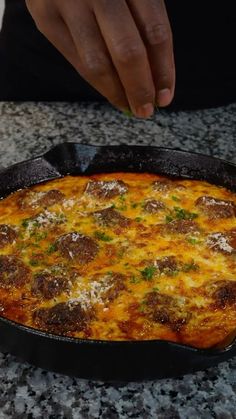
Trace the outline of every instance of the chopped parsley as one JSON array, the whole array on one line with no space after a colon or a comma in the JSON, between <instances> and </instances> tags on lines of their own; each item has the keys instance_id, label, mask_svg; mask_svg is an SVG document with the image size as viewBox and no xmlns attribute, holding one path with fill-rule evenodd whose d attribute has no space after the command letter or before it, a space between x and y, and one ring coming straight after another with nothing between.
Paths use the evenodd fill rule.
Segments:
<instances>
[{"instance_id":1,"label":"chopped parsley","mask_svg":"<svg viewBox=\"0 0 236 419\"><path fill-rule=\"evenodd\" d=\"M145 301L141 302L141 303L139 307L139 311L141 312L145 312L146 308L146 302Z\"/></svg>"},{"instance_id":2,"label":"chopped parsley","mask_svg":"<svg viewBox=\"0 0 236 419\"><path fill-rule=\"evenodd\" d=\"M40 227L40 225L39 221L36 220L32 222L32 226L35 227Z\"/></svg>"},{"instance_id":3,"label":"chopped parsley","mask_svg":"<svg viewBox=\"0 0 236 419\"><path fill-rule=\"evenodd\" d=\"M181 200L180 198L174 195L171 196L171 197L173 201L178 202L182 201Z\"/></svg>"},{"instance_id":4,"label":"chopped parsley","mask_svg":"<svg viewBox=\"0 0 236 419\"><path fill-rule=\"evenodd\" d=\"M98 239L105 242L109 242L113 240L112 237L103 232L99 231L95 231L94 236Z\"/></svg>"},{"instance_id":5,"label":"chopped parsley","mask_svg":"<svg viewBox=\"0 0 236 419\"><path fill-rule=\"evenodd\" d=\"M38 260L32 259L30 261L29 259L29 264L32 266L39 266L40 262Z\"/></svg>"},{"instance_id":6,"label":"chopped parsley","mask_svg":"<svg viewBox=\"0 0 236 419\"><path fill-rule=\"evenodd\" d=\"M173 271L171 270L167 270L169 271L165 272L166 275L171 276L173 277L178 275L179 274L179 270L178 269L174 270Z\"/></svg>"},{"instance_id":7,"label":"chopped parsley","mask_svg":"<svg viewBox=\"0 0 236 419\"><path fill-rule=\"evenodd\" d=\"M132 203L131 206L131 208L138 208L136 207L140 204L136 203Z\"/></svg>"},{"instance_id":8,"label":"chopped parsley","mask_svg":"<svg viewBox=\"0 0 236 419\"><path fill-rule=\"evenodd\" d=\"M109 277L113 276L113 272L111 271L107 271L106 273Z\"/></svg>"},{"instance_id":9,"label":"chopped parsley","mask_svg":"<svg viewBox=\"0 0 236 419\"><path fill-rule=\"evenodd\" d=\"M120 206L116 206L116 209L121 211L125 211L127 210L126 199L125 195L121 195L119 198L120 204L121 204Z\"/></svg>"},{"instance_id":10,"label":"chopped parsley","mask_svg":"<svg viewBox=\"0 0 236 419\"><path fill-rule=\"evenodd\" d=\"M184 264L182 268L183 273L184 272L197 271L199 270L199 265L195 264L193 260L192 262Z\"/></svg>"},{"instance_id":11,"label":"chopped parsley","mask_svg":"<svg viewBox=\"0 0 236 419\"><path fill-rule=\"evenodd\" d=\"M174 211L173 209L170 214L165 217L166 224L167 223L169 223L174 220L193 220L198 217L198 214L184 209L185 208L178 207L174 207Z\"/></svg>"},{"instance_id":12,"label":"chopped parsley","mask_svg":"<svg viewBox=\"0 0 236 419\"><path fill-rule=\"evenodd\" d=\"M48 247L47 251L45 252L49 255L53 253L57 250L56 247L56 245L54 244L50 244Z\"/></svg>"},{"instance_id":13,"label":"chopped parsley","mask_svg":"<svg viewBox=\"0 0 236 419\"><path fill-rule=\"evenodd\" d=\"M126 211L127 210L127 206L126 205L122 205L122 206L116 208L121 211Z\"/></svg>"},{"instance_id":14,"label":"chopped parsley","mask_svg":"<svg viewBox=\"0 0 236 419\"><path fill-rule=\"evenodd\" d=\"M130 111L132 110L126 109L124 111L123 109L123 113L126 117L130 118L133 117L133 113Z\"/></svg>"},{"instance_id":15,"label":"chopped parsley","mask_svg":"<svg viewBox=\"0 0 236 419\"><path fill-rule=\"evenodd\" d=\"M138 277L134 275L132 275L130 279L130 282L133 284L137 284L141 282L141 278Z\"/></svg>"},{"instance_id":16,"label":"chopped parsley","mask_svg":"<svg viewBox=\"0 0 236 419\"><path fill-rule=\"evenodd\" d=\"M136 222L140 222L144 219L141 217L136 217L135 220Z\"/></svg>"},{"instance_id":17,"label":"chopped parsley","mask_svg":"<svg viewBox=\"0 0 236 419\"><path fill-rule=\"evenodd\" d=\"M189 212L189 211L179 207L174 207L175 214L175 218L180 219L188 220L192 220L198 217L198 215L197 213Z\"/></svg>"},{"instance_id":18,"label":"chopped parsley","mask_svg":"<svg viewBox=\"0 0 236 419\"><path fill-rule=\"evenodd\" d=\"M199 243L199 240L196 238L192 237L188 237L187 240L190 244L194 245Z\"/></svg>"},{"instance_id":19,"label":"chopped parsley","mask_svg":"<svg viewBox=\"0 0 236 419\"><path fill-rule=\"evenodd\" d=\"M21 227L27 228L29 224L29 220L30 221L27 217L27 219L23 219L21 225L23 226Z\"/></svg>"},{"instance_id":20,"label":"chopped parsley","mask_svg":"<svg viewBox=\"0 0 236 419\"><path fill-rule=\"evenodd\" d=\"M142 276L144 280L148 281L152 280L155 273L156 273L157 269L155 266L148 266L150 267L146 267L144 270L140 271Z\"/></svg>"},{"instance_id":21,"label":"chopped parsley","mask_svg":"<svg viewBox=\"0 0 236 419\"><path fill-rule=\"evenodd\" d=\"M170 215L167 215L165 218L166 223L169 223L175 219Z\"/></svg>"},{"instance_id":22,"label":"chopped parsley","mask_svg":"<svg viewBox=\"0 0 236 419\"><path fill-rule=\"evenodd\" d=\"M47 232L37 233L39 232L35 232L31 235L35 237L36 242L38 242L45 239L47 236Z\"/></svg>"}]
</instances>

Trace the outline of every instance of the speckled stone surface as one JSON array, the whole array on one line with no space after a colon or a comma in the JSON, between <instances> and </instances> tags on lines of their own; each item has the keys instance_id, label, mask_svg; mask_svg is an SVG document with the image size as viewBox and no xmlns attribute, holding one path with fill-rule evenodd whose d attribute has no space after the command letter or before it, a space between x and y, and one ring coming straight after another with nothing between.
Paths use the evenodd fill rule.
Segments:
<instances>
[{"instance_id":1,"label":"speckled stone surface","mask_svg":"<svg viewBox=\"0 0 236 419\"><path fill-rule=\"evenodd\" d=\"M29 418L60 419L90 419L99 418L114 419L119 418L196 419L203 418L236 419L236 358L205 371L175 379L166 379L147 382L110 385L106 383L81 380L47 372L18 361L9 354L0 354L0 419L25 419ZM159 112L152 119L145 121L130 119L111 109L108 105L64 104L1 103L0 108L0 165L7 166L11 164L43 153L54 145L65 141L95 144L151 144L196 151L223 158L236 163L236 103L222 108L197 111L173 113Z\"/></svg>"}]
</instances>

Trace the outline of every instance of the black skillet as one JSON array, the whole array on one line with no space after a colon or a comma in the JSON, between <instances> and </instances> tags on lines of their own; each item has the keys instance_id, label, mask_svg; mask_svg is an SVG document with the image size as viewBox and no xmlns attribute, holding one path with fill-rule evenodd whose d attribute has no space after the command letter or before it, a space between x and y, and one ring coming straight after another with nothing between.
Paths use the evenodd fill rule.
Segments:
<instances>
[{"instance_id":1,"label":"black skillet","mask_svg":"<svg viewBox=\"0 0 236 419\"><path fill-rule=\"evenodd\" d=\"M116 381L151 379L176 376L207 368L236 355L236 333L219 347L210 349L198 349L166 341L157 340L147 341L127 341L119 342L87 340L63 337L43 332L19 324L0 317L0 349L15 355L37 366L58 372L83 378ZM5 197L10 193L19 189L69 174L73 175L123 171L128 172L148 172L169 175L175 177L205 180L215 184L224 186L236 192L236 166L221 160L203 155L163 148L131 146L90 146L73 143L68 143L57 146L42 156L15 165L2 171L0 175L0 197Z\"/></svg>"}]
</instances>

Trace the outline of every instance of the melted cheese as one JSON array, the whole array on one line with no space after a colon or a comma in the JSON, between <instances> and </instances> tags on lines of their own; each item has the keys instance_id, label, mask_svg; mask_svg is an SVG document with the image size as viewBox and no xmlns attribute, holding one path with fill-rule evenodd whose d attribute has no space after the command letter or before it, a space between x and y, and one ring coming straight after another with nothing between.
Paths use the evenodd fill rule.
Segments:
<instances>
[{"instance_id":1,"label":"melted cheese","mask_svg":"<svg viewBox=\"0 0 236 419\"><path fill-rule=\"evenodd\" d=\"M16 230L17 237L13 242L0 248L0 256L13 255L25 263L31 273L30 280L22 286L11 286L10 290L4 286L0 267L0 315L32 327L40 327L35 324L33 314L35 310L52 308L60 303L79 304L85 311L92 308L95 314L85 329L62 332L66 335L91 339L122 340L136 340L165 339L203 348L210 347L217 344L236 329L236 297L226 299L224 304L213 288L223 280L227 283L236 282L236 260L232 247L221 234L236 228L236 217L212 218L194 204L198 198L204 196L212 197L209 205L214 204L214 199L228 200L236 204L236 195L223 188L205 182L192 180L177 180L171 189L161 190L153 188L153 182L167 178L150 174L115 173L90 176L69 176L29 188L33 193L28 207L19 207L21 191L14 193L0 202L0 225L7 224ZM93 239L99 248L95 257L86 264L79 263L70 249L70 260L55 247L58 237L74 231L75 243L77 233ZM52 298L46 298L32 291L32 285L36 274L55 271L62 268L64 277L68 275L68 288ZM129 220L129 225L105 225L93 213L110 207ZM164 230L166 226L174 220L190 218L199 228L183 234ZM49 206L37 205L37 200L43 197L46 192L57 189L66 196L62 201ZM100 197L89 193L89 183L94 180L101 182L111 181L105 187L108 196ZM123 285L111 299L107 297L116 285L109 279L116 274L123 274ZM160 261L173 256L177 262L177 269L159 268ZM154 213L144 210L148 200L162 201L163 206ZM109 194L116 184L116 180L122 180L127 186L128 190L120 185L118 189L119 194L109 198ZM76 269L76 280L70 281L68 270ZM217 243L223 252L214 250Z\"/></svg>"}]
</instances>

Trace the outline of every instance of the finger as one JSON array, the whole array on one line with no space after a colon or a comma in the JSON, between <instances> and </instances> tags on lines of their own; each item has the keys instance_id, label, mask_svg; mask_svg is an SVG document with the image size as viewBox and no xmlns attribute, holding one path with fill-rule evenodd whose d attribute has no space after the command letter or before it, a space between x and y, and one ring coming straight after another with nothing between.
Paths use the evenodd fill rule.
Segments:
<instances>
[{"instance_id":1,"label":"finger","mask_svg":"<svg viewBox=\"0 0 236 419\"><path fill-rule=\"evenodd\" d=\"M156 101L159 106L167 106L173 98L175 85L175 69L173 49L172 34L170 25L164 2L164 0L157 0L153 1L147 0L128 0L128 3L136 22L142 36L147 49L156 91Z\"/></svg>"},{"instance_id":2,"label":"finger","mask_svg":"<svg viewBox=\"0 0 236 419\"><path fill-rule=\"evenodd\" d=\"M29 9L35 20L37 27L48 39L86 80L115 106L123 111L129 108L128 102L126 98L124 90L117 75L115 74L117 81L112 79L112 77L107 77L105 81L100 82L98 77L94 81L94 77L90 76L89 71L87 71L86 64L84 65L82 60L79 56L74 40L66 24L56 8L53 9L50 4L50 10L46 10L41 3L40 7L37 7L38 3L34 1L27 0Z\"/></svg>"},{"instance_id":3,"label":"finger","mask_svg":"<svg viewBox=\"0 0 236 419\"><path fill-rule=\"evenodd\" d=\"M93 0L94 10L97 21L119 76L126 93L131 109L136 116L143 117L149 117L153 112L153 105L155 97L155 90L150 66L148 60L146 49L140 35L127 4L125 0Z\"/></svg>"},{"instance_id":4,"label":"finger","mask_svg":"<svg viewBox=\"0 0 236 419\"><path fill-rule=\"evenodd\" d=\"M96 89L112 103L113 105L122 110L127 110L129 107L125 92L118 75L110 58L110 55L106 47L94 16L87 6L83 1L77 0L76 3L72 0L67 0L63 5L63 9L60 10L63 14L63 18L69 30L79 57L79 63L78 67L81 75Z\"/></svg>"}]
</instances>

